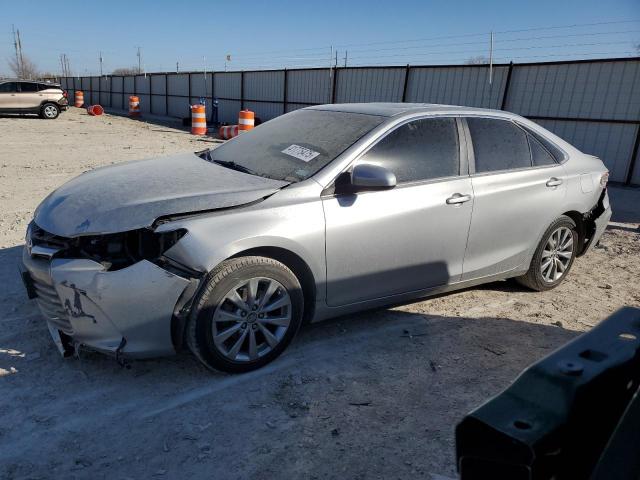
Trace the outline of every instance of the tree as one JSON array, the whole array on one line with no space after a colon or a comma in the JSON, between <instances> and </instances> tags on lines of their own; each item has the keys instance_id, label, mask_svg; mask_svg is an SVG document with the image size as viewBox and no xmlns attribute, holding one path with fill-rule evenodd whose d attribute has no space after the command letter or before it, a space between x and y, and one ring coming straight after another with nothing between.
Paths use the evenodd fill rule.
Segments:
<instances>
[{"instance_id":1,"label":"tree","mask_svg":"<svg viewBox=\"0 0 640 480\"><path fill-rule=\"evenodd\" d=\"M478 55L470 58L465 61L464 63L468 65L470 65L489 64L489 60L486 56L482 55Z\"/></svg>"},{"instance_id":2,"label":"tree","mask_svg":"<svg viewBox=\"0 0 640 480\"><path fill-rule=\"evenodd\" d=\"M38 78L39 75L37 66L26 56L22 54L22 60L21 64L16 60L18 59L10 58L8 62L9 67L16 77L21 78L33 79Z\"/></svg>"},{"instance_id":3,"label":"tree","mask_svg":"<svg viewBox=\"0 0 640 480\"><path fill-rule=\"evenodd\" d=\"M113 75L120 76L125 76L136 75L140 73L137 67L120 67L122 68L117 68L113 70L111 74Z\"/></svg>"}]
</instances>

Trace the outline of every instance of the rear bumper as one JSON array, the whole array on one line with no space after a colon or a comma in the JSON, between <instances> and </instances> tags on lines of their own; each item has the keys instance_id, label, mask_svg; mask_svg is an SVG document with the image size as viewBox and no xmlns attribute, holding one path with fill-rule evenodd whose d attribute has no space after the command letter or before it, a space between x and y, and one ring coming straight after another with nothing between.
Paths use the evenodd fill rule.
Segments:
<instances>
[{"instance_id":1,"label":"rear bumper","mask_svg":"<svg viewBox=\"0 0 640 480\"><path fill-rule=\"evenodd\" d=\"M186 279L169 272L150 262L144 260L121 270L107 272L100 263L85 259L53 259L31 255L26 246L23 252L24 269L28 274L27 282L48 324L55 342L60 347L60 339L74 345L82 345L94 350L110 354L134 357L153 357L175 353L171 332L171 321L180 298L190 282Z\"/></svg>"}]
</instances>

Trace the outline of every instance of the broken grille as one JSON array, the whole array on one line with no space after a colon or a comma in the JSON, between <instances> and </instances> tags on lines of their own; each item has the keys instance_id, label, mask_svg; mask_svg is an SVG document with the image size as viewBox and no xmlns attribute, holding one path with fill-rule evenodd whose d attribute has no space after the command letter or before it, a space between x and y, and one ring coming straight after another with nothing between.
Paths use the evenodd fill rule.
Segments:
<instances>
[{"instance_id":1,"label":"broken grille","mask_svg":"<svg viewBox=\"0 0 640 480\"><path fill-rule=\"evenodd\" d=\"M67 335L73 335L73 329L70 323L57 293L53 287L33 278L33 285L37 296L36 300L43 313L51 323L53 325Z\"/></svg>"}]
</instances>

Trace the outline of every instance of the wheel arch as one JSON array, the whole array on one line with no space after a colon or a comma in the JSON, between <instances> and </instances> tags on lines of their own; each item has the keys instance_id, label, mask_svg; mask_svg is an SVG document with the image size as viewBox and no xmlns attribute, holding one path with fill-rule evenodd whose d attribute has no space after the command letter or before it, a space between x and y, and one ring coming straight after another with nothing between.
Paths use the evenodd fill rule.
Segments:
<instances>
[{"instance_id":1,"label":"wheel arch","mask_svg":"<svg viewBox=\"0 0 640 480\"><path fill-rule=\"evenodd\" d=\"M578 211L574 210L570 210L561 214L572 219L575 223L578 236L578 247L576 256L580 256L586 252L586 244L585 239L590 238L595 228L595 222L588 220L586 220L584 215Z\"/></svg>"}]
</instances>

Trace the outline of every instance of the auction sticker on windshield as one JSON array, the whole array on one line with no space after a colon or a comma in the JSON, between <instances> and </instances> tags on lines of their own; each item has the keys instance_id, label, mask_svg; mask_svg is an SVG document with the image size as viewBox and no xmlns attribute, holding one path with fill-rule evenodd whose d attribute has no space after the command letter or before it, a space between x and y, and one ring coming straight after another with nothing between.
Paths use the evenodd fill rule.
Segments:
<instances>
[{"instance_id":1,"label":"auction sticker on windshield","mask_svg":"<svg viewBox=\"0 0 640 480\"><path fill-rule=\"evenodd\" d=\"M317 157L320 153L304 147L298 145L292 144L281 152L303 161L308 162Z\"/></svg>"}]
</instances>

